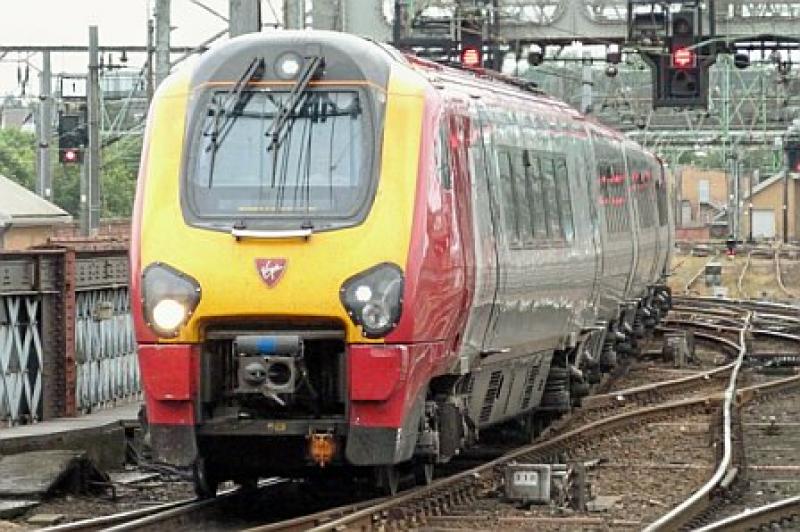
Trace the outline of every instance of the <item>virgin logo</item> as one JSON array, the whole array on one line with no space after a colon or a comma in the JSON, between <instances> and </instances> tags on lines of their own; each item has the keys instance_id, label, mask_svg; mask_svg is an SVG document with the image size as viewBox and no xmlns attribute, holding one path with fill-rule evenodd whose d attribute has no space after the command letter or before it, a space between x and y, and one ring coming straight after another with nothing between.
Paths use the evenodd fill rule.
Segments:
<instances>
[{"instance_id":1,"label":"virgin logo","mask_svg":"<svg viewBox=\"0 0 800 532\"><path fill-rule=\"evenodd\" d=\"M287 259L283 258L279 258L275 259L272 258L268 259L255 259L256 268L261 278L268 288L273 288L281 279L285 271Z\"/></svg>"}]
</instances>

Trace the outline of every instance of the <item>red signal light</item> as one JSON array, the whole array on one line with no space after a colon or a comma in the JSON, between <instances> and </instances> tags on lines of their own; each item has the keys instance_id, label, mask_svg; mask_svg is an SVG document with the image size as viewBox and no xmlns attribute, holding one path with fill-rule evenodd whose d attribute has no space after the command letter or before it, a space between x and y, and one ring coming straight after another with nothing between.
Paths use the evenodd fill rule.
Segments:
<instances>
[{"instance_id":1,"label":"red signal light","mask_svg":"<svg viewBox=\"0 0 800 532\"><path fill-rule=\"evenodd\" d=\"M697 58L695 52L687 48L678 48L672 52L672 66L676 68L683 69L692 68L696 66Z\"/></svg>"},{"instance_id":2,"label":"red signal light","mask_svg":"<svg viewBox=\"0 0 800 532\"><path fill-rule=\"evenodd\" d=\"M477 67L481 66L481 51L474 47L465 47L461 53L461 62L463 66L470 67Z\"/></svg>"},{"instance_id":3,"label":"red signal light","mask_svg":"<svg viewBox=\"0 0 800 532\"><path fill-rule=\"evenodd\" d=\"M63 164L69 164L67 165L82 163L82 154L79 148L63 148L59 150L59 162Z\"/></svg>"}]
</instances>

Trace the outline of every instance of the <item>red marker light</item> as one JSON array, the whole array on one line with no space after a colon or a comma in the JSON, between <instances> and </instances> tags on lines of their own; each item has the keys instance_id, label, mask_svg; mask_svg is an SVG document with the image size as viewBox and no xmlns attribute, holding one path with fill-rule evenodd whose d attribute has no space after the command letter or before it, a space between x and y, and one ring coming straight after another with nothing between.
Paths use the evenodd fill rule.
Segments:
<instances>
[{"instance_id":1,"label":"red marker light","mask_svg":"<svg viewBox=\"0 0 800 532\"><path fill-rule=\"evenodd\" d=\"M75 150L69 149L65 151L64 156L65 161L72 162L76 161L77 159L77 153Z\"/></svg>"},{"instance_id":2,"label":"red marker light","mask_svg":"<svg viewBox=\"0 0 800 532\"><path fill-rule=\"evenodd\" d=\"M678 48L672 52L672 66L681 69L692 68L696 66L696 55L694 51L686 48Z\"/></svg>"},{"instance_id":3,"label":"red marker light","mask_svg":"<svg viewBox=\"0 0 800 532\"><path fill-rule=\"evenodd\" d=\"M481 52L477 48L471 47L467 47L462 50L461 55L461 62L463 66L470 67L479 67L481 64Z\"/></svg>"}]
</instances>

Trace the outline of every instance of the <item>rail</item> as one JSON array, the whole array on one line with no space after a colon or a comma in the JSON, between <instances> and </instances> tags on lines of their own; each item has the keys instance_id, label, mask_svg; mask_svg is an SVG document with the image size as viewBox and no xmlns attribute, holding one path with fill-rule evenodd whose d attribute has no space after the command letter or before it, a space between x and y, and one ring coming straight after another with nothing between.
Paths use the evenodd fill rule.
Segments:
<instances>
[{"instance_id":1,"label":"rail","mask_svg":"<svg viewBox=\"0 0 800 532\"><path fill-rule=\"evenodd\" d=\"M101 516L45 528L41 532L86 532L100 530L108 532L123 532L148 529L168 530L177 528L179 524L186 525L188 521L200 518L202 514L231 500L249 493L249 491L238 488L231 488L221 491L214 499L187 499L161 504L156 506ZM288 481L282 478L272 477L259 482L257 490L267 490L284 484Z\"/></svg>"},{"instance_id":2,"label":"rail","mask_svg":"<svg viewBox=\"0 0 800 532\"><path fill-rule=\"evenodd\" d=\"M795 516L800 516L800 496L795 496L768 504L760 507L748 509L740 513L702 527L695 530L695 532L709 532L721 530L752 530L771 523L776 522L780 523L781 520Z\"/></svg>"},{"instance_id":3,"label":"rail","mask_svg":"<svg viewBox=\"0 0 800 532\"><path fill-rule=\"evenodd\" d=\"M748 311L739 334L739 353L730 377L729 384L724 393L723 408L723 456L712 477L700 488L675 508L644 528L645 532L677 528L690 520L706 502L705 500L713 489L717 487L729 470L732 460L733 453L732 430L732 422L734 401L737 396L736 384L741 366L747 352L746 335L750 326L752 311Z\"/></svg>"},{"instance_id":4,"label":"rail","mask_svg":"<svg viewBox=\"0 0 800 532\"><path fill-rule=\"evenodd\" d=\"M782 278L781 261L781 249L779 248L775 253L774 264L775 262L776 277L777 283L782 292L789 298L796 299L797 297L795 294L788 290L784 283Z\"/></svg>"},{"instance_id":5,"label":"rail","mask_svg":"<svg viewBox=\"0 0 800 532\"><path fill-rule=\"evenodd\" d=\"M752 258L752 251L748 252L746 261L744 266L741 271L739 276L737 279L737 289L740 297L744 298L748 298L748 294L744 291L743 284L744 278L751 264Z\"/></svg>"},{"instance_id":6,"label":"rail","mask_svg":"<svg viewBox=\"0 0 800 532\"><path fill-rule=\"evenodd\" d=\"M653 383L631 388L618 390L609 393L589 396L582 399L581 410L592 410L616 406L633 402L638 404L651 401L654 396L672 394L689 390L698 384L727 377L736 365L732 363L727 365L707 371L698 372L697 374L661 382ZM725 339L718 339L724 342Z\"/></svg>"},{"instance_id":7,"label":"rail","mask_svg":"<svg viewBox=\"0 0 800 532\"><path fill-rule=\"evenodd\" d=\"M685 285L683 290L684 294L688 294L690 291L692 286L701 276L704 273L706 266L716 259L717 259L719 255L719 251L717 249L714 254L704 264L693 277L690 278Z\"/></svg>"}]
</instances>

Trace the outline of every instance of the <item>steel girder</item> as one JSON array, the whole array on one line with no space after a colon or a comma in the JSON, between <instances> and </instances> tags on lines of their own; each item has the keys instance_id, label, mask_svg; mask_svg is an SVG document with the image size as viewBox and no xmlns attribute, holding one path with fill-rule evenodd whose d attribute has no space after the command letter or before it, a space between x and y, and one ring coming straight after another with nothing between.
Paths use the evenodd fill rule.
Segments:
<instances>
[{"instance_id":1,"label":"steel girder","mask_svg":"<svg viewBox=\"0 0 800 532\"><path fill-rule=\"evenodd\" d=\"M626 18L627 0L499 0L500 11L498 33L505 41L519 41L546 44L570 43L578 40L586 42L622 42L627 36ZM800 1L772 1L716 0L716 19L718 35L733 39L769 34L774 35L799 36ZM392 40L391 24L394 0L313 0L312 25L317 29L331 29L355 33L383 41ZM440 14L451 13L458 0L405 0L415 14L430 12Z\"/></svg>"},{"instance_id":2,"label":"steel girder","mask_svg":"<svg viewBox=\"0 0 800 532\"><path fill-rule=\"evenodd\" d=\"M141 389L140 384L128 289L123 287L84 291L76 293L76 357L76 403L79 411L88 412L96 408L113 404L119 400L137 397Z\"/></svg>"},{"instance_id":3,"label":"steel girder","mask_svg":"<svg viewBox=\"0 0 800 532\"><path fill-rule=\"evenodd\" d=\"M0 295L0 419L10 424L15 424L42 420L42 362L43 358L39 327L40 296L35 294L30 295Z\"/></svg>"}]
</instances>

